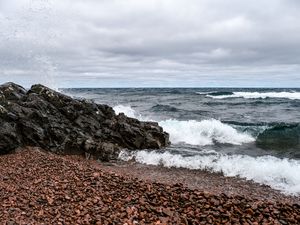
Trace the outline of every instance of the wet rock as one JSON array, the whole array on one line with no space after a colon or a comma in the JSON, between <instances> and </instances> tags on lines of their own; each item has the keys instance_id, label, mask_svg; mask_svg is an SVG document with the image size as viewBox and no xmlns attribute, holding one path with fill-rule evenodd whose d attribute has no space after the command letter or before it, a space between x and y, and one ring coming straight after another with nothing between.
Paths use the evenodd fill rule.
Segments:
<instances>
[{"instance_id":1,"label":"wet rock","mask_svg":"<svg viewBox=\"0 0 300 225\"><path fill-rule=\"evenodd\" d=\"M169 145L169 135L162 130L157 123L149 122L142 122L124 115L125 114L116 115L113 109L106 105L102 105L83 99L74 99L66 95L57 92L42 85L33 85L30 90L26 91L23 87L13 83L7 83L0 86L0 121L1 125L0 132L0 153L7 153L18 147L31 146L41 147L49 151L61 154L88 154L98 159L105 161L116 159L121 149L126 149L130 150L139 149L155 149L165 147Z\"/></svg>"},{"instance_id":2,"label":"wet rock","mask_svg":"<svg viewBox=\"0 0 300 225\"><path fill-rule=\"evenodd\" d=\"M13 150L20 146L21 142L20 138L17 131L16 124L12 124L8 122L1 120L1 117L0 120L0 125L1 123L0 130L0 152L3 153L8 153Z\"/></svg>"},{"instance_id":3,"label":"wet rock","mask_svg":"<svg viewBox=\"0 0 300 225\"><path fill-rule=\"evenodd\" d=\"M0 87L0 103L9 103L6 101L14 100L18 100L22 98L26 93L26 90L22 87L21 86L11 82L7 82L9 83L2 84Z\"/></svg>"}]
</instances>

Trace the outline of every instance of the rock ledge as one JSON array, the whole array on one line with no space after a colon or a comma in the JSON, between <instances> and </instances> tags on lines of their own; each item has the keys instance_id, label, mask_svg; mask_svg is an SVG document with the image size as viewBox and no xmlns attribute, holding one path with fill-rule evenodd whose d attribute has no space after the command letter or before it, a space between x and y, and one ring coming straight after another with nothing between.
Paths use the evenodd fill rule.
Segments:
<instances>
[{"instance_id":1,"label":"rock ledge","mask_svg":"<svg viewBox=\"0 0 300 225\"><path fill-rule=\"evenodd\" d=\"M91 155L100 160L105 161L116 159L121 149L126 149L130 150L139 149L157 149L165 147L169 145L169 136L156 122L142 122L136 119L127 117L123 114L116 115L113 109L106 105L102 105L86 100L75 99L50 89L40 84L34 85L28 91L16 84L12 83L6 83L0 86L0 154L5 154L10 152L19 147L30 146L42 147L43 149L60 154L86 154Z\"/></svg>"}]
</instances>

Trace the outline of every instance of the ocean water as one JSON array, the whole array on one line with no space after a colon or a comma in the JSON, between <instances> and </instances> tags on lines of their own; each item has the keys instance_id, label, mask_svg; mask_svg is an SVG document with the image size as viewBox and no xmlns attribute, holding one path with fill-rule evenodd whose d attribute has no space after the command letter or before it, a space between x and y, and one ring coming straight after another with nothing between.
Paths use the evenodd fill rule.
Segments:
<instances>
[{"instance_id":1,"label":"ocean water","mask_svg":"<svg viewBox=\"0 0 300 225\"><path fill-rule=\"evenodd\" d=\"M132 88L109 89L64 89L60 91L74 97L91 99L97 103L111 105L117 113L123 112L128 116L144 120L156 121L170 134L171 146L162 150L141 150L133 152L122 151L119 157L123 160L133 159L141 163L170 167L206 170L212 172L220 172L227 176L236 176L270 186L287 194L300 195L300 89L252 89L242 88L238 89L222 88Z\"/></svg>"}]
</instances>

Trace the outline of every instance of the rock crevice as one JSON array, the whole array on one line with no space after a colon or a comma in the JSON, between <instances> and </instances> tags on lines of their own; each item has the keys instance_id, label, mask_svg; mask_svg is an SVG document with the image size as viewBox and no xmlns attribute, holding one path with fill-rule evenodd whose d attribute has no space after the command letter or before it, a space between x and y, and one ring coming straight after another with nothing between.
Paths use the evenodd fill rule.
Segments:
<instances>
[{"instance_id":1,"label":"rock crevice","mask_svg":"<svg viewBox=\"0 0 300 225\"><path fill-rule=\"evenodd\" d=\"M19 147L30 146L41 147L52 152L60 154L81 154L88 153L96 158L104 161L116 159L121 149L126 149L130 150L139 149L157 149L165 147L169 145L169 136L156 122L142 122L136 119L127 117L123 114L116 115L113 109L106 105L97 104L91 101L80 99L75 99L39 84L32 86L30 90L26 90L22 87L13 83L7 83L0 86L0 154L8 153Z\"/></svg>"}]
</instances>

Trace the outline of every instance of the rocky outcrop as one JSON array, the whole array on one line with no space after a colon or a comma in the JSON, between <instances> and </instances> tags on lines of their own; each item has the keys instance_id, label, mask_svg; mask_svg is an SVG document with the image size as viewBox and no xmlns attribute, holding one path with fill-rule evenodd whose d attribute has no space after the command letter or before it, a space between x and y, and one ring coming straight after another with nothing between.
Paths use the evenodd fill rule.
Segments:
<instances>
[{"instance_id":1,"label":"rocky outcrop","mask_svg":"<svg viewBox=\"0 0 300 225\"><path fill-rule=\"evenodd\" d=\"M106 105L101 105L87 100L75 99L50 89L42 85L34 85L27 91L22 87L13 83L7 83L0 86L0 153L3 154L10 152L18 147L29 146L34 146L41 147L52 152L63 154L82 154L87 153L101 160L105 161L116 158L121 149L126 149L130 150L139 149L157 149L165 147L169 145L169 135L163 131L161 127L155 122L141 122L136 119L127 117L123 114L116 115L113 109Z\"/></svg>"}]
</instances>

